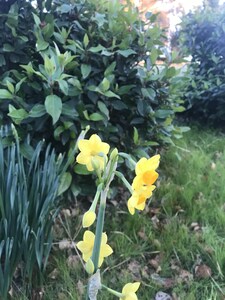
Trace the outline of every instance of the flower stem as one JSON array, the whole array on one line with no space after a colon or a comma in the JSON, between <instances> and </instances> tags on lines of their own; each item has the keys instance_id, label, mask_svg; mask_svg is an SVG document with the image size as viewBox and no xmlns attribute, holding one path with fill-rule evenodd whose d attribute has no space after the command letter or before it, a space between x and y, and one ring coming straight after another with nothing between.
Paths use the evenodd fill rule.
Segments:
<instances>
[{"instance_id":1,"label":"flower stem","mask_svg":"<svg viewBox=\"0 0 225 300\"><path fill-rule=\"evenodd\" d=\"M101 243L103 230L105 213L106 202L107 192L108 190L105 189L100 191L101 195L101 199L99 209L97 220L97 222L95 234L95 238L92 256L91 258L94 265L95 271L95 273L98 269L98 265L100 253ZM89 296L89 285L88 283L86 298L86 300L88 300Z\"/></svg>"},{"instance_id":2,"label":"flower stem","mask_svg":"<svg viewBox=\"0 0 225 300\"><path fill-rule=\"evenodd\" d=\"M121 152L118 153L119 155L120 156L127 159L133 166L134 168L136 166L136 162L133 160L129 154Z\"/></svg>"},{"instance_id":3,"label":"flower stem","mask_svg":"<svg viewBox=\"0 0 225 300\"><path fill-rule=\"evenodd\" d=\"M97 272L99 259L101 244L102 237L104 222L105 212L106 202L107 192L106 190L102 190L101 193L101 198L98 215L97 220L96 230L95 233L95 239L93 251L92 255L92 259L95 269Z\"/></svg>"},{"instance_id":4,"label":"flower stem","mask_svg":"<svg viewBox=\"0 0 225 300\"><path fill-rule=\"evenodd\" d=\"M116 170L115 175L121 179L132 195L133 191L132 188L130 184L126 179L122 173L118 171L117 172Z\"/></svg>"},{"instance_id":5,"label":"flower stem","mask_svg":"<svg viewBox=\"0 0 225 300\"><path fill-rule=\"evenodd\" d=\"M63 168L62 173L66 172L66 171L71 164L72 164L74 160L74 156L77 151L78 147L78 141L84 139L84 138L86 134L90 128L90 126L86 126L86 128L85 129L81 131L80 135L79 135L75 146L73 150L70 152L69 153L67 160Z\"/></svg>"},{"instance_id":6,"label":"flower stem","mask_svg":"<svg viewBox=\"0 0 225 300\"><path fill-rule=\"evenodd\" d=\"M123 298L124 297L123 294L116 291L110 288L109 288L106 286L102 284L102 286L101 284L102 288L104 288L109 292L114 295L120 298Z\"/></svg>"},{"instance_id":7,"label":"flower stem","mask_svg":"<svg viewBox=\"0 0 225 300\"><path fill-rule=\"evenodd\" d=\"M100 196L103 184L101 183L100 183L97 188L97 190L93 201L91 206L89 210L95 211L96 209L96 205L97 207L98 200Z\"/></svg>"}]
</instances>

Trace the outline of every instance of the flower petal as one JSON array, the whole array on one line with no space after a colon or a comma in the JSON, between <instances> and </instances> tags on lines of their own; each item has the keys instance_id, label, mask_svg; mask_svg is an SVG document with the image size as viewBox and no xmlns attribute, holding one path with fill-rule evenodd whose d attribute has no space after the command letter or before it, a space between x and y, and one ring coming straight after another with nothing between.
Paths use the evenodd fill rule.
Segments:
<instances>
[{"instance_id":1,"label":"flower petal","mask_svg":"<svg viewBox=\"0 0 225 300\"><path fill-rule=\"evenodd\" d=\"M80 152L76 158L76 161L80 164L86 165L90 159L90 156L85 154L86 153L82 152L81 153Z\"/></svg>"},{"instance_id":2,"label":"flower petal","mask_svg":"<svg viewBox=\"0 0 225 300\"><path fill-rule=\"evenodd\" d=\"M110 256L113 252L113 249L107 244L103 246L101 246L100 255L102 257L106 257Z\"/></svg>"},{"instance_id":3,"label":"flower petal","mask_svg":"<svg viewBox=\"0 0 225 300\"><path fill-rule=\"evenodd\" d=\"M125 298L125 300L138 300L137 295L134 293L132 292L128 294L127 295Z\"/></svg>"},{"instance_id":4,"label":"flower petal","mask_svg":"<svg viewBox=\"0 0 225 300\"><path fill-rule=\"evenodd\" d=\"M136 165L135 170L136 175L138 175L142 173L144 168L145 168L145 166L147 162L147 158L144 157L142 158L138 161Z\"/></svg>"},{"instance_id":5,"label":"flower petal","mask_svg":"<svg viewBox=\"0 0 225 300\"><path fill-rule=\"evenodd\" d=\"M122 290L122 294L126 295L127 294L132 291L132 283L129 283L125 284L125 285Z\"/></svg>"},{"instance_id":6,"label":"flower petal","mask_svg":"<svg viewBox=\"0 0 225 300\"><path fill-rule=\"evenodd\" d=\"M90 141L86 139L81 139L83 140L79 140L78 143L78 147L80 151L86 153L86 154L90 153Z\"/></svg>"},{"instance_id":7,"label":"flower petal","mask_svg":"<svg viewBox=\"0 0 225 300\"><path fill-rule=\"evenodd\" d=\"M107 234L106 233L102 233L102 237L101 244L106 244L108 239Z\"/></svg>"},{"instance_id":8,"label":"flower petal","mask_svg":"<svg viewBox=\"0 0 225 300\"><path fill-rule=\"evenodd\" d=\"M136 205L135 208L138 210L144 210L146 203L146 201L145 201L141 203Z\"/></svg>"},{"instance_id":9,"label":"flower petal","mask_svg":"<svg viewBox=\"0 0 225 300\"><path fill-rule=\"evenodd\" d=\"M146 167L150 170L156 170L158 168L160 159L160 155L158 154L159 155L155 155L149 159L148 158L147 165Z\"/></svg>"},{"instance_id":10,"label":"flower petal","mask_svg":"<svg viewBox=\"0 0 225 300\"><path fill-rule=\"evenodd\" d=\"M99 258L98 267L100 268L104 260L104 258L100 256Z\"/></svg>"},{"instance_id":11,"label":"flower petal","mask_svg":"<svg viewBox=\"0 0 225 300\"><path fill-rule=\"evenodd\" d=\"M93 246L86 242L82 241L78 242L76 246L77 246L77 247L82 253L86 253L90 251L93 247Z\"/></svg>"},{"instance_id":12,"label":"flower petal","mask_svg":"<svg viewBox=\"0 0 225 300\"><path fill-rule=\"evenodd\" d=\"M134 215L135 211L135 205L136 201L134 197L132 195L128 200L127 204L128 208L129 211L131 215Z\"/></svg>"},{"instance_id":13,"label":"flower petal","mask_svg":"<svg viewBox=\"0 0 225 300\"><path fill-rule=\"evenodd\" d=\"M90 259L92 255L92 251L88 251L90 252L84 253L83 252L82 257L85 262L86 262Z\"/></svg>"},{"instance_id":14,"label":"flower petal","mask_svg":"<svg viewBox=\"0 0 225 300\"><path fill-rule=\"evenodd\" d=\"M94 244L95 237L94 233L88 230L87 229L84 233L83 238L83 240L90 244Z\"/></svg>"},{"instance_id":15,"label":"flower petal","mask_svg":"<svg viewBox=\"0 0 225 300\"><path fill-rule=\"evenodd\" d=\"M150 170L145 172L144 172L142 177L143 179L144 184L148 185L152 185L157 179L159 175L158 173L152 170Z\"/></svg>"},{"instance_id":16,"label":"flower petal","mask_svg":"<svg viewBox=\"0 0 225 300\"><path fill-rule=\"evenodd\" d=\"M128 283L124 286L122 290L122 294L127 295L125 294L135 293L137 291L140 286L140 282L136 282L134 283Z\"/></svg>"},{"instance_id":17,"label":"flower petal","mask_svg":"<svg viewBox=\"0 0 225 300\"><path fill-rule=\"evenodd\" d=\"M99 136L95 134L94 134L90 137L91 147L96 153L97 153L101 152L105 154L108 154L110 147L107 143L102 142Z\"/></svg>"},{"instance_id":18,"label":"flower petal","mask_svg":"<svg viewBox=\"0 0 225 300\"><path fill-rule=\"evenodd\" d=\"M134 293L138 290L140 286L140 282L134 282L136 283L132 283L132 292L134 292Z\"/></svg>"},{"instance_id":19,"label":"flower petal","mask_svg":"<svg viewBox=\"0 0 225 300\"><path fill-rule=\"evenodd\" d=\"M140 175L140 174L150 170L155 171L158 167L159 165L160 155L156 155L150 158L151 159L147 159L144 157L142 158L137 162L135 170L136 174L136 175Z\"/></svg>"}]
</instances>

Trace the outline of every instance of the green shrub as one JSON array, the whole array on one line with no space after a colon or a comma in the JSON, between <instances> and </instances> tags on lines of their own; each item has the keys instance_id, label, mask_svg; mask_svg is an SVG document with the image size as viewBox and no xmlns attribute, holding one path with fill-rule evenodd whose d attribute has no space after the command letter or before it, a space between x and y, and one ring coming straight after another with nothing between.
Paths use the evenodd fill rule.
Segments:
<instances>
[{"instance_id":1,"label":"green shrub","mask_svg":"<svg viewBox=\"0 0 225 300\"><path fill-rule=\"evenodd\" d=\"M0 269L0 299L8 299L8 291L12 283L12 280L16 280L18 286L20 283L27 284L30 289L33 283L40 284L40 279L45 269L52 243L52 226L58 211L59 205L58 199L59 177L61 166L61 161L57 162L55 153L48 146L44 155L42 152L42 142L38 143L37 147L35 148L30 161L24 158L20 151L19 143L4 147L8 133L2 129L0 135L0 236L0 258L1 262ZM16 270L17 276L13 278ZM18 282L19 277L22 281ZM40 160L44 160L43 164Z\"/></svg>"},{"instance_id":2,"label":"green shrub","mask_svg":"<svg viewBox=\"0 0 225 300\"><path fill-rule=\"evenodd\" d=\"M224 100L225 96L225 55L225 29L224 25L225 17L225 13L224 6L217 6L213 7L206 7L193 13L188 14L182 21L180 35L180 45L184 54L193 56L189 67L190 75L190 79L185 89L184 89L188 107L190 108L189 115L198 119L208 119L215 123L224 123L225 119L225 104Z\"/></svg>"},{"instance_id":3,"label":"green shrub","mask_svg":"<svg viewBox=\"0 0 225 300\"><path fill-rule=\"evenodd\" d=\"M173 125L173 119L176 111L180 109L180 103L169 96L169 87L171 80L177 72L166 59L163 64L157 66L157 59L164 54L164 32L155 24L156 16L149 13L146 23L141 20L137 10L129 4L123 5L118 1L71 0L39 1L37 8L32 7L31 3L24 0L13 4L7 14L1 14L0 29L3 34L0 38L0 64L4 74L1 75L0 98L0 104L2 123L12 120L17 127L21 137L31 135L33 140L39 140L44 137L46 141L53 143L58 151L68 150L71 141L75 141L80 131L89 124L92 132L98 132L107 141L130 153L164 142L169 142L172 135L182 131Z\"/></svg>"}]
</instances>

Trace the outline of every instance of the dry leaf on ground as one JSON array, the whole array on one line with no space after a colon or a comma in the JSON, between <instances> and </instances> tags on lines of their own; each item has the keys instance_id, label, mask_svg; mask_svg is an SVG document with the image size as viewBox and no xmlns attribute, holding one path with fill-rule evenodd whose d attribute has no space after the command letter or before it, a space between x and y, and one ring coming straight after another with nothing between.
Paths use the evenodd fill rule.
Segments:
<instances>
[{"instance_id":1,"label":"dry leaf on ground","mask_svg":"<svg viewBox=\"0 0 225 300\"><path fill-rule=\"evenodd\" d=\"M211 277L212 273L211 268L204 264L200 265L195 267L195 276L198 278L206 278L204 279Z\"/></svg>"}]
</instances>

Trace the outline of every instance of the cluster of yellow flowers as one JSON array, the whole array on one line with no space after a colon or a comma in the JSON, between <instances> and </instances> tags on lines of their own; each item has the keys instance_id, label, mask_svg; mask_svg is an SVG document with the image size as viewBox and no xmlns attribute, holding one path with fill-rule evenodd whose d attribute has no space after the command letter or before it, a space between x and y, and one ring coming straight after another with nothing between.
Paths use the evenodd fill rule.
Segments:
<instances>
[{"instance_id":1,"label":"cluster of yellow flowers","mask_svg":"<svg viewBox=\"0 0 225 300\"><path fill-rule=\"evenodd\" d=\"M152 196L152 193L155 188L154 184L158 177L158 173L155 171L158 167L159 165L160 155L156 155L149 159L145 158L141 158L136 165L135 171L136 175L136 176L133 181L132 185L133 193L131 197L129 198L128 203L128 207L129 211L132 215L135 213L135 209L139 210L143 210L145 208L146 200Z\"/></svg>"},{"instance_id":2,"label":"cluster of yellow flowers","mask_svg":"<svg viewBox=\"0 0 225 300\"><path fill-rule=\"evenodd\" d=\"M142 210L145 208L146 200L151 197L152 193L155 188L154 184L158 177L158 173L156 171L159 165L160 155L156 155L149 159L145 158L141 158L136 165L135 170L136 175L131 186L127 183L132 194L127 203L129 212L133 215L135 210ZM82 139L78 141L78 147L80 152L75 160L80 164L85 165L88 171L95 171L101 179L101 173L103 173L111 168L110 161L113 157L112 152L109 160L109 164L107 164L110 147L107 143L102 142L99 136L94 134L88 139ZM77 243L77 248L81 251L83 260L85 261L89 273L93 273L96 268L92 261L95 242L96 237L94 233L86 229L83 236L83 240ZM100 184L90 209L84 214L82 224L84 228L90 227L94 222L96 218L95 210L102 190L101 190L103 183ZM124 286L121 294L106 287L109 291L113 293L121 299L126 300L130 299L137 300L136 292L140 285L139 281L134 283L129 283ZM107 257L113 253L113 249L107 244L107 235L101 231L99 237L100 237L97 267L101 266L105 257ZM118 156L118 151L116 150L114 155ZM114 173L112 177L116 174L115 170L112 168Z\"/></svg>"}]
</instances>

